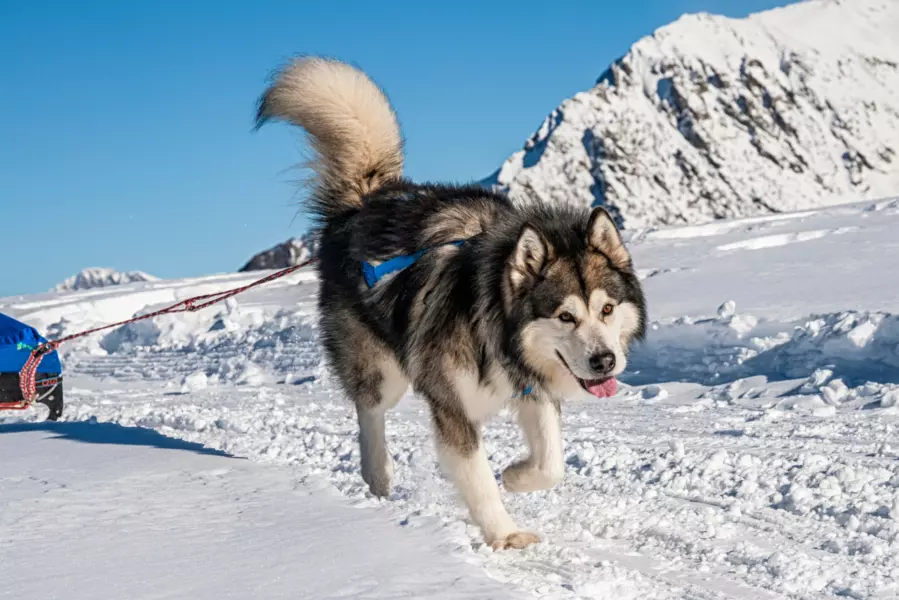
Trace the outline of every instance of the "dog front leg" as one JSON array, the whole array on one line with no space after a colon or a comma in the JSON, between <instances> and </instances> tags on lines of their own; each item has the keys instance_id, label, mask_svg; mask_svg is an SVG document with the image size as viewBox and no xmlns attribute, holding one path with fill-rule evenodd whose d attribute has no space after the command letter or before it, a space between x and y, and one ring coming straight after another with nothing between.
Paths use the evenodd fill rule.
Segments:
<instances>
[{"instance_id":1,"label":"dog front leg","mask_svg":"<svg viewBox=\"0 0 899 600\"><path fill-rule=\"evenodd\" d=\"M512 492L527 492L550 489L562 479L564 472L564 460L560 418L560 409L557 403L549 401L524 399L518 409L518 419L530 449L530 456L510 466L503 471L502 478L504 488Z\"/></svg>"},{"instance_id":2,"label":"dog front leg","mask_svg":"<svg viewBox=\"0 0 899 600\"><path fill-rule=\"evenodd\" d=\"M502 502L499 489L485 451L477 426L462 415L451 414L438 408L434 415L437 428L437 444L441 465L451 478L462 496L472 518L481 530L485 540L495 550L510 548L519 549L539 541L539 537L531 533L521 531L509 515Z\"/></svg>"}]
</instances>

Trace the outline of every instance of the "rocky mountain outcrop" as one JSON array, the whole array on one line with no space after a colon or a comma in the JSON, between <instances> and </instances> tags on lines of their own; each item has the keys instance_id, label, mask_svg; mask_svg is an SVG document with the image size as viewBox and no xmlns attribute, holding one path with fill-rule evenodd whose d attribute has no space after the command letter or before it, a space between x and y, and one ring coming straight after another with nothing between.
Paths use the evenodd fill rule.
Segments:
<instances>
[{"instance_id":1,"label":"rocky mountain outcrop","mask_svg":"<svg viewBox=\"0 0 899 600\"><path fill-rule=\"evenodd\" d=\"M537 132L484 183L495 186L520 201L569 202L582 205L607 205L627 227L688 223L795 210L899 193L899 0L812 0L738 19L703 14L687 15L639 41L601 76L594 87L565 101L548 116Z\"/></svg>"},{"instance_id":2,"label":"rocky mountain outcrop","mask_svg":"<svg viewBox=\"0 0 899 600\"><path fill-rule=\"evenodd\" d=\"M280 269L300 264L315 255L318 247L317 240L311 232L305 235L290 239L271 248L254 255L239 271L242 272L259 270Z\"/></svg>"}]
</instances>

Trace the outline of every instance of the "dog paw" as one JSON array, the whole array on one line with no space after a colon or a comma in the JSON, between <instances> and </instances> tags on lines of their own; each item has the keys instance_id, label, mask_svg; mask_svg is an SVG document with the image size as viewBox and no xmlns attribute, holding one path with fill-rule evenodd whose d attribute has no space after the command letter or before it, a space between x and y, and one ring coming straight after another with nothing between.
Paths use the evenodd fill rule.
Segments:
<instances>
[{"instance_id":1,"label":"dog paw","mask_svg":"<svg viewBox=\"0 0 899 600\"><path fill-rule=\"evenodd\" d=\"M392 462L389 461L381 465L379 469L372 468L370 465L364 465L362 471L363 480L367 483L372 494L378 497L388 497L392 491L393 469Z\"/></svg>"},{"instance_id":2,"label":"dog paw","mask_svg":"<svg viewBox=\"0 0 899 600\"><path fill-rule=\"evenodd\" d=\"M389 496L392 490L392 482L388 480L387 481L375 479L371 482L367 482L371 493L375 496L385 498Z\"/></svg>"},{"instance_id":3,"label":"dog paw","mask_svg":"<svg viewBox=\"0 0 899 600\"><path fill-rule=\"evenodd\" d=\"M555 472L548 470L542 470L522 461L505 469L502 474L502 480L504 488L512 493L530 492L549 489L555 486L562 478L562 471Z\"/></svg>"},{"instance_id":4,"label":"dog paw","mask_svg":"<svg viewBox=\"0 0 899 600\"><path fill-rule=\"evenodd\" d=\"M540 542L540 538L536 535L528 532L514 532L502 538L495 540L490 543L491 548L495 551L509 549L522 549L530 545L535 544Z\"/></svg>"}]
</instances>

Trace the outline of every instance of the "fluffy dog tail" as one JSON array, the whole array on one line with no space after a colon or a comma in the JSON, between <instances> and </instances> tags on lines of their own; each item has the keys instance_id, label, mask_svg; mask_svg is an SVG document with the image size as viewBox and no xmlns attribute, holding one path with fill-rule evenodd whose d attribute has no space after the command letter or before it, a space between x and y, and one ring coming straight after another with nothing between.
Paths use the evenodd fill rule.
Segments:
<instances>
[{"instance_id":1,"label":"fluffy dog tail","mask_svg":"<svg viewBox=\"0 0 899 600\"><path fill-rule=\"evenodd\" d=\"M314 172L312 192L308 208L319 218L328 219L362 206L362 197L388 182L402 178L403 164L402 141L396 117L384 93L367 75L352 66L335 60L311 57L298 59L277 73L273 83L259 100L256 122L257 129L271 119L284 120L302 128L308 133L313 156L308 165Z\"/></svg>"}]
</instances>

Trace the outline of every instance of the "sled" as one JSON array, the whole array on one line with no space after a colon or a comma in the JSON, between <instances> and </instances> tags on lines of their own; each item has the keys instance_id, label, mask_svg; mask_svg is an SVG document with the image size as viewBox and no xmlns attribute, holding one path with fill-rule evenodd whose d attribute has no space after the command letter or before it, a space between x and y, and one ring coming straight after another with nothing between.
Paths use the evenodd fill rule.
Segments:
<instances>
[{"instance_id":1,"label":"sled","mask_svg":"<svg viewBox=\"0 0 899 600\"><path fill-rule=\"evenodd\" d=\"M36 350L49 342L32 327L0 313L0 410L24 410L36 402L46 405L49 410L48 420L57 421L63 413L63 392L61 364L58 353L55 349L41 353L34 377L34 396L26 399L23 392L22 372Z\"/></svg>"}]
</instances>

